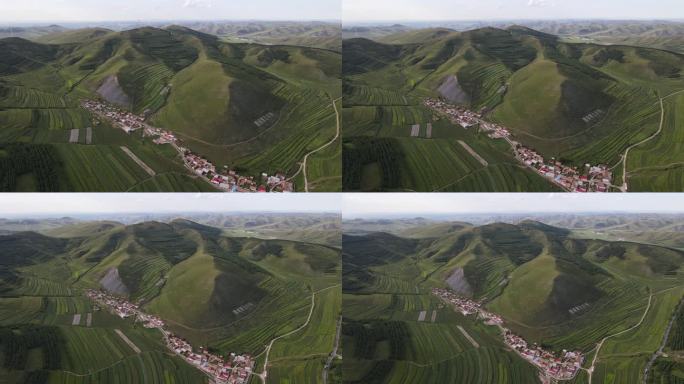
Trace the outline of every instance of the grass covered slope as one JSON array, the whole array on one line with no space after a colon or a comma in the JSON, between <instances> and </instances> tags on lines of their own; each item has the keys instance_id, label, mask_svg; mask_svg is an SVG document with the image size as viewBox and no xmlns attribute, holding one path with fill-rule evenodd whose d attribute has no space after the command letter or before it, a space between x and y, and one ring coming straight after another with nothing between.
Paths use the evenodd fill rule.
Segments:
<instances>
[{"instance_id":1,"label":"grass covered slope","mask_svg":"<svg viewBox=\"0 0 684 384\"><path fill-rule=\"evenodd\" d=\"M487 28L458 32L446 29L411 30L375 41L360 38L344 39L343 81L345 126L344 150L351 154L343 163L350 176L343 181L346 190L404 190L433 191L441 187L456 191L539 191L546 182L537 180L525 170L511 167L518 164L509 146L501 140L492 140L460 127L450 124L424 107L421 100L428 97L441 97L484 114L486 119L508 127L516 141L534 149L546 158L560 158L568 165L617 164L627 148L658 132L660 116L659 98L684 89L681 71L684 67L684 59L680 54L655 49L618 45L608 47L584 43L569 43L556 36L517 26L505 29ZM459 147L440 143L446 139L462 139L481 156L488 149L496 153L497 160L486 158L488 165L454 166L452 158L458 157ZM676 178L664 175L657 168L650 171L662 176L649 187L635 178L635 191L653 188L675 191ZM484 174L486 179L498 181L488 183L470 181L472 173ZM669 149L659 155L664 158L677 160L677 150ZM413 123L421 126L417 137L410 136ZM456 168L449 171L451 184L439 174L448 168ZM417 146L430 146L430 151L421 151ZM636 167L628 157L628 170ZM433 124L430 134L427 129L427 123Z\"/></svg>"},{"instance_id":2,"label":"grass covered slope","mask_svg":"<svg viewBox=\"0 0 684 384\"><path fill-rule=\"evenodd\" d=\"M647 360L660 344L670 319L682 296L682 270L684 255L681 250L649 244L576 238L571 231L527 220L516 225L499 223L473 227L459 223L427 223L398 237L394 221L388 220L384 225L396 234L373 231L344 236L343 275L345 327L344 332L346 353L353 357L345 359L345 371L351 376L350 382L408 382L406 377L439 377L439 381L465 380L471 369L451 370L470 354L471 368L476 366L482 380L495 382L501 371L492 367L493 362L509 359L507 377L518 376L523 382L535 382L536 375L523 379L526 369L535 370L504 348L498 330L457 314L449 307L444 307L429 291L434 287L447 288L479 301L489 310L503 316L506 328L553 351L580 349L589 355L584 367L590 366L597 343L606 336L621 333L607 340L599 352L594 379L601 381L617 376L624 383L640 383ZM480 345L477 349L458 332L456 325L463 327Z\"/></svg>"},{"instance_id":3,"label":"grass covered slope","mask_svg":"<svg viewBox=\"0 0 684 384\"><path fill-rule=\"evenodd\" d=\"M50 230L56 237L29 232L19 232L2 237L0 247L3 251L0 291L0 325L17 334L21 324L34 324L41 333L42 326L55 325L56 342L62 352L61 363L49 364L21 355L16 365L2 365L0 376L13 382L40 372L42 382L67 382L79 374L85 380L115 381L115 377L166 377L177 382L200 382L201 374L186 363L168 356L160 334L155 330L143 330L132 323L95 310L82 293L85 288L104 289L138 303L148 312L161 316L172 331L188 339L195 346L206 346L222 353L237 352L263 356L264 346L278 336L290 334L273 343L271 354L274 369L281 380L301 380L305 377L321 377L326 357L332 349L340 310L339 277L341 272L338 248L296 241L225 236L220 229L184 220L176 220L168 223L146 222L128 226L106 222L80 223ZM113 332L119 328L142 350L137 355ZM80 326L72 326L73 315L79 313L83 316ZM88 312L93 313L93 327L85 327L85 319ZM30 351L40 347L28 345L29 355L41 353ZM0 348L5 354L9 344L2 342ZM290 367L288 371L279 372L277 367Z\"/></svg>"},{"instance_id":4,"label":"grass covered slope","mask_svg":"<svg viewBox=\"0 0 684 384\"><path fill-rule=\"evenodd\" d=\"M192 151L206 157L219 167L228 166L242 174L257 176L263 172L293 175L305 155L333 138L336 130L332 100L338 97L341 55L337 52L314 48L227 43L214 36L177 26L162 28L146 27L119 32L82 30L65 32L44 43L12 38L0 40L5 55L0 61L0 142L5 156L12 146L25 145L25 152L38 152L26 161L9 155L3 166L9 176L3 184L4 190L109 191L199 191L212 189L209 185L190 176L183 166L180 157L168 145L157 146L137 132L127 135L104 122L98 125L79 102L85 98L101 98L147 117L148 123L175 132ZM152 177L122 151L124 145L157 173ZM331 152L316 168L337 176L332 168L339 160ZM321 190L339 190L338 182L322 185ZM78 143L69 143L74 129L79 129ZM44 172L37 174L24 170L28 164ZM102 167L106 157L115 162L113 167ZM92 140L86 143L87 128L92 128Z\"/></svg>"}]
</instances>

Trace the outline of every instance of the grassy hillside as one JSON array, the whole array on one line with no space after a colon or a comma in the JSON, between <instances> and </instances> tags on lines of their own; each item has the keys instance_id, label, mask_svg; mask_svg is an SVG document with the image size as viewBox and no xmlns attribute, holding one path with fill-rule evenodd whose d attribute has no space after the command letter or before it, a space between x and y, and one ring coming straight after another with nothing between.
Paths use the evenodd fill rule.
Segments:
<instances>
[{"instance_id":1,"label":"grassy hillside","mask_svg":"<svg viewBox=\"0 0 684 384\"><path fill-rule=\"evenodd\" d=\"M29 232L19 232L0 237L2 272L0 278L0 348L5 358L0 373L3 380L16 383L30 377L35 382L69 382L77 376L86 381L115 382L116 377L164 377L175 382L203 382L204 376L185 362L169 356L158 331L143 329L133 323L94 309L83 293L85 288L104 289L140 304L146 311L162 317L172 331L190 340L193 345L209 347L220 353L237 352L263 356L264 348L273 338L300 329L273 343L271 354L275 376L269 382L321 377L325 359L332 348L341 305L339 283L341 269L338 248L297 241L225 236L220 229L180 219L168 223L146 222L128 226L106 222L84 222L48 230L50 236ZM75 314L92 313L93 325L71 325ZM142 351L137 354L113 332L121 329ZM48 333L55 336L29 336L28 332ZM23 348L24 352L15 355L9 348ZM15 341L25 333L28 341ZM41 360L42 347L47 360Z\"/></svg>"},{"instance_id":2,"label":"grassy hillside","mask_svg":"<svg viewBox=\"0 0 684 384\"><path fill-rule=\"evenodd\" d=\"M661 141L670 143L679 121L676 114L677 92L684 90L681 72L684 67L684 56L670 51L624 45L605 46L583 42L568 42L553 35L518 26L512 26L505 29L485 28L459 32L447 29L423 29L406 31L374 41L356 37L344 40L343 79L344 103L344 186L345 190L487 191L550 190L553 186L518 166L510 147L502 140L492 140L472 129L452 125L423 106L422 99L429 97L444 97L475 111L482 112L487 120L501 124L510 129L513 139L549 158L562 159L566 165L600 164L617 165L628 147L657 134L660 123L660 98L672 95L664 100L670 131L663 130L656 138L634 148L641 151ZM673 148L661 148L656 155L640 161L630 153L627 168L630 191L661 190L680 190L675 171L678 151ZM453 140L462 139L487 162L460 163L454 159L476 160ZM418 136L410 136L414 124L420 125ZM622 180L621 170L614 175L617 182Z\"/></svg>"},{"instance_id":3,"label":"grassy hillside","mask_svg":"<svg viewBox=\"0 0 684 384\"><path fill-rule=\"evenodd\" d=\"M0 63L0 144L4 178L1 189L10 191L207 191L212 189L209 184L191 176L183 166L180 156L168 145L158 146L137 132L128 135L104 122L98 122L79 104L83 98L102 98L146 117L149 124L173 131L189 149L209 159L220 168L227 166L249 176L282 172L292 177L306 153L319 147L334 137L336 128L332 100L338 97L341 55L337 52L307 47L227 43L214 36L178 26L162 28L145 27L119 32L103 30L73 30L43 37L36 42L15 38L0 39L4 55ZM315 169L326 174L314 178L338 177L338 147L332 145L329 153L319 159ZM157 173L152 177L120 149L126 147ZM316 190L339 190L339 184L331 181ZM77 143L70 142L72 130L79 130ZM104 162L113 162L114 166L105 167ZM266 115L267 124L258 123Z\"/></svg>"},{"instance_id":4,"label":"grassy hillside","mask_svg":"<svg viewBox=\"0 0 684 384\"><path fill-rule=\"evenodd\" d=\"M434 223L421 226L420 236L400 237L380 232L369 232L359 235L343 235L343 277L345 328L345 348L352 357L345 360L345 370L350 376L349 382L408 382L407 377L439 377L443 382L468 376L470 370L450 370L469 354L472 366L494 383L501 371L490 366L508 358L507 377L517 376L524 382L534 382L537 378L525 376L532 367L506 350L495 327L487 327L471 318L458 315L449 307L444 308L430 292L432 287L445 287L481 302L491 311L503 316L506 326L527 339L553 350L578 349L590 354L585 367L591 366L591 353L602 338L632 328L644 316L644 321L631 332L626 331L605 343L599 353L595 375L604 380L614 376L627 383L640 383L646 362L664 337L665 330L682 296L682 270L684 255L681 251L657 245L577 238L572 231L532 221L524 221L516 225L498 223L475 227L456 223ZM476 349L469 341L461 342L462 334L454 325L462 326L480 345ZM385 226L392 231L394 220L387 220ZM452 364L442 365L446 358Z\"/></svg>"}]
</instances>

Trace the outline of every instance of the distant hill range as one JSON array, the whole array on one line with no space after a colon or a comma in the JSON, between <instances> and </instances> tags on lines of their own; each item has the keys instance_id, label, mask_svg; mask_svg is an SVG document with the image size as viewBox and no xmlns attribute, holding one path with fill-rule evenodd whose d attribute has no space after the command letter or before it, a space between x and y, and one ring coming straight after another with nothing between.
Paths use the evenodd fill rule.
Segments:
<instances>
[{"instance_id":1,"label":"distant hill range","mask_svg":"<svg viewBox=\"0 0 684 384\"><path fill-rule=\"evenodd\" d=\"M550 21L531 22L522 24L531 28L565 37L579 37L582 41L604 44L631 45L664 49L684 54L684 22L678 21L605 21L597 20L593 21L558 22Z\"/></svg>"},{"instance_id":2,"label":"distant hill range","mask_svg":"<svg viewBox=\"0 0 684 384\"><path fill-rule=\"evenodd\" d=\"M44 36L63 32L69 29L55 24L51 25L45 26L0 26L0 38L15 37L19 37L27 39L35 39Z\"/></svg>"},{"instance_id":3,"label":"distant hill range","mask_svg":"<svg viewBox=\"0 0 684 384\"><path fill-rule=\"evenodd\" d=\"M392 35L411 30L435 27L442 27L460 31L489 27L506 28L516 24L563 37L582 39L582 41L609 44L631 45L658 48L684 53L684 21L646 20L542 20L536 21L516 20L514 21L499 21L441 22L437 24L427 22L386 25L371 25L345 26L342 31L343 38L363 37L386 42L392 41Z\"/></svg>"},{"instance_id":4,"label":"distant hill range","mask_svg":"<svg viewBox=\"0 0 684 384\"><path fill-rule=\"evenodd\" d=\"M142 22L120 23L109 22L84 24L65 24L65 26L55 24L44 26L0 26L0 38L17 37L48 43L68 42L70 35L81 34L81 30L102 31L119 31L147 26L162 28L172 25L178 25L187 27L197 31L218 36L227 40L238 42L280 45L292 45L327 49L341 51L341 26L333 22L312 21L308 22L284 21L171 21L169 22Z\"/></svg>"},{"instance_id":5,"label":"distant hill range","mask_svg":"<svg viewBox=\"0 0 684 384\"><path fill-rule=\"evenodd\" d=\"M218 213L196 214L132 214L128 216L113 215L107 219L94 221L86 218L75 219L70 217L54 218L10 219L0 219L0 231L5 234L33 231L46 235L56 237L70 237L84 234L83 230L88 233L141 222L154 221L169 223L181 217L197 223L221 229L224 234L242 237L274 238L315 243L337 247L341 247L341 216L336 214L263 213L255 214L251 213L225 214Z\"/></svg>"},{"instance_id":6,"label":"distant hill range","mask_svg":"<svg viewBox=\"0 0 684 384\"><path fill-rule=\"evenodd\" d=\"M339 24L324 22L276 22L246 21L244 22L184 22L180 24L205 33L212 34L231 41L241 42L253 42L263 44L286 45L294 45L327 49L341 51L341 28Z\"/></svg>"},{"instance_id":7,"label":"distant hill range","mask_svg":"<svg viewBox=\"0 0 684 384\"><path fill-rule=\"evenodd\" d=\"M400 24L392 24L394 25L382 26L355 26L343 27L342 34L343 39L358 38L367 38L381 41L383 37L412 30L414 28Z\"/></svg>"},{"instance_id":8,"label":"distant hill range","mask_svg":"<svg viewBox=\"0 0 684 384\"><path fill-rule=\"evenodd\" d=\"M425 218L379 219L358 219L342 221L345 234L364 234L380 231L411 238L435 237L464 228L495 223L517 224L528 221L534 221L557 227L565 228L572 231L574 236L589 239L628 241L656 244L684 250L684 214L622 214L618 213L602 214L589 213L577 214L550 214L509 214L505 215L489 214L480 214L445 216L429 216Z\"/></svg>"}]
</instances>

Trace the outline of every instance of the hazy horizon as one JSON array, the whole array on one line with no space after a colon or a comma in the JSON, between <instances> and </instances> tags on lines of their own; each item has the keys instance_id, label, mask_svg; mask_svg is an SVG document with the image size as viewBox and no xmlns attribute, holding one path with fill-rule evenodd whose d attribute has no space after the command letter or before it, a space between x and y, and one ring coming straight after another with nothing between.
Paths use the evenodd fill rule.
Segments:
<instances>
[{"instance_id":1,"label":"hazy horizon","mask_svg":"<svg viewBox=\"0 0 684 384\"><path fill-rule=\"evenodd\" d=\"M558 214L671 214L684 213L684 195L676 193L605 194L531 193L527 194L515 193L463 193L451 194L429 193L384 193L379 196L372 193L355 193L342 196L342 214L344 220L356 218L405 217L419 217L459 215Z\"/></svg>"},{"instance_id":2,"label":"hazy horizon","mask_svg":"<svg viewBox=\"0 0 684 384\"><path fill-rule=\"evenodd\" d=\"M554 18L550 19L528 18L518 18L514 19L504 18L499 19L467 19L459 20L455 19L433 20L408 19L386 20L343 21L343 26L389 26L399 24L409 27L421 28L427 26L446 26L456 24L493 24L512 23L557 22L561 23L578 22L606 22L617 23L624 22L647 23L651 22L656 23L684 23L684 18L662 18L654 19L648 18L638 19L634 18L632 19L618 18L614 19L608 18Z\"/></svg>"},{"instance_id":3,"label":"hazy horizon","mask_svg":"<svg viewBox=\"0 0 684 384\"><path fill-rule=\"evenodd\" d=\"M168 21L337 21L341 20L341 5L339 0L293 0L286 2L274 0L256 0L244 3L239 3L228 0L146 0L142 1L126 0L111 2L100 0L55 0L51 4L38 0L25 0L21 2L6 0L0 0L3 11L0 15L0 23L5 25L73 23L159 22Z\"/></svg>"},{"instance_id":4,"label":"hazy horizon","mask_svg":"<svg viewBox=\"0 0 684 384\"><path fill-rule=\"evenodd\" d=\"M37 194L25 193L9 193L0 195L0 218L33 217L53 217L103 215L137 215L141 214L158 215L170 215L188 213L196 214L215 213L229 214L256 213L336 213L340 212L341 194L257 194L183 193L139 193L131 194L109 193L41 193Z\"/></svg>"},{"instance_id":5,"label":"hazy horizon","mask_svg":"<svg viewBox=\"0 0 684 384\"><path fill-rule=\"evenodd\" d=\"M103 26L103 27L115 25L163 25L177 23L189 24L190 23L275 23L315 23L336 24L340 22L339 20L318 20L318 19L304 20L242 19L237 19L233 20L227 19L161 19L157 20L113 20L91 21L87 20L73 21L56 20L48 21L40 21L10 22L0 21L0 27L45 27L53 25L78 28L85 26Z\"/></svg>"},{"instance_id":6,"label":"hazy horizon","mask_svg":"<svg viewBox=\"0 0 684 384\"><path fill-rule=\"evenodd\" d=\"M604 0L600 2L589 0L484 0L477 1L455 0L448 2L438 0L376 0L371 2L363 0L343 0L342 17L344 24L363 22L398 21L495 21L518 20L573 20L588 19L621 20L676 20L684 18L684 8L679 0L663 0L656 2L641 0Z\"/></svg>"}]
</instances>

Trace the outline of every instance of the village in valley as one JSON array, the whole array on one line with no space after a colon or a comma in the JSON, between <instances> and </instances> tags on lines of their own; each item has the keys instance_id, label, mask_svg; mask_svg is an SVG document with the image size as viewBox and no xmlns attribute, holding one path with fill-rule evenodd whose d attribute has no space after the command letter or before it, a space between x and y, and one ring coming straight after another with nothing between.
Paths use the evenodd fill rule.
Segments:
<instances>
[{"instance_id":1,"label":"village in valley","mask_svg":"<svg viewBox=\"0 0 684 384\"><path fill-rule=\"evenodd\" d=\"M585 164L583 169L568 166L553 158L548 160L534 150L523 145L511 139L510 131L506 127L484 120L481 113L471 111L464 107L450 104L440 99L429 98L424 100L424 105L433 111L448 118L450 122L466 129L477 126L480 131L486 132L491 139L505 139L512 147L517 160L524 165L550 181L564 190L570 192L608 192L611 186L612 172L608 166L601 164L597 165Z\"/></svg>"},{"instance_id":2,"label":"village in valley","mask_svg":"<svg viewBox=\"0 0 684 384\"><path fill-rule=\"evenodd\" d=\"M431 292L445 302L451 305L459 312L465 316L474 315L483 320L485 324L498 326L502 332L505 344L523 358L539 369L542 377L557 380L570 380L574 378L581 368L584 357L580 351L568 351L564 350L558 355L550 351L545 350L536 344L529 344L521 337L516 335L503 325L503 319L499 316L484 309L478 302L462 297L447 289L433 288Z\"/></svg>"},{"instance_id":3,"label":"village in valley","mask_svg":"<svg viewBox=\"0 0 684 384\"><path fill-rule=\"evenodd\" d=\"M106 308L114 314L122 318L132 318L137 322L141 322L145 328L155 328L160 330L164 336L166 346L177 355L209 376L218 384L243 384L247 383L252 372L256 361L248 354L241 355L233 353L226 357L212 353L200 346L196 352L188 341L168 331L163 320L156 316L148 314L142 311L137 304L132 303L122 298L110 295L102 291L87 290L85 295L98 304Z\"/></svg>"},{"instance_id":4,"label":"village in valley","mask_svg":"<svg viewBox=\"0 0 684 384\"><path fill-rule=\"evenodd\" d=\"M227 192L294 192L294 184L282 172L271 176L263 172L257 179L253 176L243 176L225 166L217 170L216 166L208 160L184 147L178 137L170 131L148 125L145 121L145 117L132 113L100 100L83 100L81 104L85 109L111 122L113 126L120 128L127 134L141 129L144 137L154 137L153 142L158 145L169 144L179 152L187 169L211 184L219 190Z\"/></svg>"}]
</instances>

